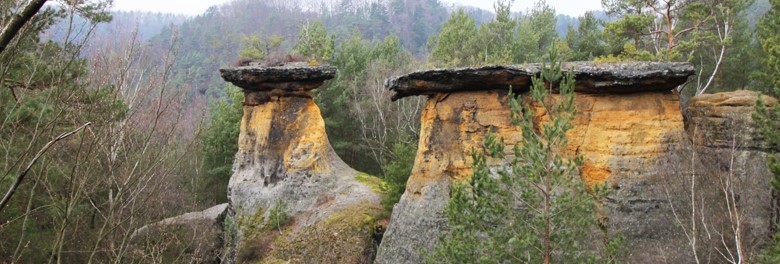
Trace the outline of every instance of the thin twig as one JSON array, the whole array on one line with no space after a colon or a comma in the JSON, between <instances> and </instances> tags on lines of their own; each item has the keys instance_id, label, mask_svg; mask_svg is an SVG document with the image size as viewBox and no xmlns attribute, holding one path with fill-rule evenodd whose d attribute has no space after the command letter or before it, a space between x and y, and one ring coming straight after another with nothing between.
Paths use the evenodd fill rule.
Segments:
<instances>
[{"instance_id":1,"label":"thin twig","mask_svg":"<svg viewBox=\"0 0 780 264\"><path fill-rule=\"evenodd\" d=\"M91 125L91 122L87 122L87 123L76 129L72 131L62 134L50 141L42 147L29 163L25 169L18 175L16 180L14 184L10 187L6 194L0 202L0 213L3 210L22 182L27 174L41 156L52 146L58 142L78 132Z\"/></svg>"}]
</instances>

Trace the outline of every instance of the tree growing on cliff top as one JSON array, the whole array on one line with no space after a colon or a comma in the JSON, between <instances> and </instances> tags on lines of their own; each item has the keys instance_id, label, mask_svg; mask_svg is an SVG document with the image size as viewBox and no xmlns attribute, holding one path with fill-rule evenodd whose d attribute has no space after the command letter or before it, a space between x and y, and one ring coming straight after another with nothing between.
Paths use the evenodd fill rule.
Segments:
<instances>
[{"instance_id":1,"label":"tree growing on cliff top","mask_svg":"<svg viewBox=\"0 0 780 264\"><path fill-rule=\"evenodd\" d=\"M329 34L322 23L319 20L312 23L307 22L301 25L297 41L293 49L294 52L310 59L322 62L330 61L334 54L335 40L334 36Z\"/></svg>"},{"instance_id":2,"label":"tree growing on cliff top","mask_svg":"<svg viewBox=\"0 0 780 264\"><path fill-rule=\"evenodd\" d=\"M505 156L503 141L489 134L484 141L484 153L473 152L473 176L469 181L453 183L451 197L445 210L448 217L450 230L445 233L428 261L432 263L501 263L506 261L525 263L578 263L589 262L598 263L611 262L610 258L596 253L597 247L585 242L592 239L589 231L594 230L597 222L593 211L595 200L586 190L585 183L577 176L582 156L566 157L561 152L568 143L566 132L573 128L572 122L576 115L574 100L574 80L571 72L565 73L557 61L554 47L550 54L551 62L550 67L543 67L541 75L532 79L533 85L529 94L531 104L523 105L523 99L509 95L513 124L521 126L523 138L522 142L514 147L512 156ZM550 121L535 122L535 111L545 111ZM551 95L554 90L560 90L560 97ZM606 244L607 252L614 247Z\"/></svg>"}]
</instances>

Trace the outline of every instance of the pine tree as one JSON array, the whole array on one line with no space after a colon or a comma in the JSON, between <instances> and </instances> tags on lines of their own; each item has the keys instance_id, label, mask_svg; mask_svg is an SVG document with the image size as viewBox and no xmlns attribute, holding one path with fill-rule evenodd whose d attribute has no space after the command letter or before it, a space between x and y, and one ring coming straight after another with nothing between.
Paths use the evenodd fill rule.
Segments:
<instances>
[{"instance_id":1,"label":"pine tree","mask_svg":"<svg viewBox=\"0 0 780 264\"><path fill-rule=\"evenodd\" d=\"M481 26L479 31L480 53L480 59L487 64L508 64L512 62L513 58L513 43L515 38L516 20L512 19L510 11L513 1L498 1L494 4L494 8L496 15L494 20Z\"/></svg>"},{"instance_id":2,"label":"pine tree","mask_svg":"<svg viewBox=\"0 0 780 264\"><path fill-rule=\"evenodd\" d=\"M514 62L519 63L525 63L541 61L546 52L558 37L555 28L557 21L555 11L552 7L547 4L545 0L541 0L536 2L530 12L518 20L518 32L516 36L514 58Z\"/></svg>"},{"instance_id":3,"label":"pine tree","mask_svg":"<svg viewBox=\"0 0 780 264\"><path fill-rule=\"evenodd\" d=\"M756 27L755 34L761 46L763 69L757 73L761 81L760 85L768 86L766 88L760 88L769 93L774 93L775 96L780 96L780 90L778 90L780 86L780 35L778 34L780 31L780 0L769 0L771 7L768 11L759 21Z\"/></svg>"},{"instance_id":4,"label":"pine tree","mask_svg":"<svg viewBox=\"0 0 780 264\"><path fill-rule=\"evenodd\" d=\"M596 57L605 55L607 50L606 44L603 40L604 36L601 26L602 22L596 18L593 12L589 11L579 18L579 24L576 30L570 24L566 38L566 43L573 52L572 60L584 61L591 60Z\"/></svg>"},{"instance_id":5,"label":"pine tree","mask_svg":"<svg viewBox=\"0 0 780 264\"><path fill-rule=\"evenodd\" d=\"M210 111L210 120L201 138L201 148L203 160L202 166L203 178L199 185L200 198L202 200L219 203L226 202L228 181L232 175L232 167L235 155L238 151L238 139L240 127L240 121L243 114L241 105L243 101L243 95L237 87L230 85L227 89L228 97L217 101L212 107Z\"/></svg>"},{"instance_id":6,"label":"pine tree","mask_svg":"<svg viewBox=\"0 0 780 264\"><path fill-rule=\"evenodd\" d=\"M776 0L770 0L771 6L770 10L760 19L756 29L756 34L762 48L764 55L762 61L765 67L764 71L760 74L763 82L771 87L775 95L780 95L780 36L776 35L780 27L780 1ZM760 128L761 134L764 138L765 145L772 152L769 157L768 166L773 175L771 181L771 185L775 193L780 192L780 142L780 105L770 107L765 104L760 96L753 117ZM775 241L762 254L760 260L764 263L776 263L780 262L780 234L777 232L774 236ZM777 210L777 207L771 210Z\"/></svg>"},{"instance_id":7,"label":"pine tree","mask_svg":"<svg viewBox=\"0 0 780 264\"><path fill-rule=\"evenodd\" d=\"M568 157L560 152L568 143L566 132L573 128L572 122L576 115L574 100L574 80L571 72L564 72L557 61L554 47L550 53L551 67L544 66L541 75L533 78L533 85L530 92L531 105L523 105L520 97L509 96L513 123L522 127L523 141L514 147L513 156L505 156L503 141L494 135L487 135L484 144L485 153L473 152L473 175L469 181L453 183L451 197L445 210L448 217L450 230L444 234L428 261L432 263L502 263L506 262L539 263L580 263L587 262L602 263L610 259L600 257L586 241L597 222L593 211L594 199L586 190L585 184L578 176L578 168L582 160L581 156ZM534 123L535 109L546 111L551 118L548 122ZM560 90L560 97L551 95L554 89Z\"/></svg>"},{"instance_id":8,"label":"pine tree","mask_svg":"<svg viewBox=\"0 0 780 264\"><path fill-rule=\"evenodd\" d=\"M316 21L312 23L307 22L302 25L301 26L296 44L293 49L296 53L313 60L324 62L330 61L334 53L335 41L334 36L330 35L320 21Z\"/></svg>"},{"instance_id":9,"label":"pine tree","mask_svg":"<svg viewBox=\"0 0 780 264\"><path fill-rule=\"evenodd\" d=\"M441 28L441 32L437 38L431 54L431 60L436 66L445 67L467 66L476 64L479 59L479 50L477 44L477 39L478 31L476 21L460 8L458 11L454 12Z\"/></svg>"}]
</instances>

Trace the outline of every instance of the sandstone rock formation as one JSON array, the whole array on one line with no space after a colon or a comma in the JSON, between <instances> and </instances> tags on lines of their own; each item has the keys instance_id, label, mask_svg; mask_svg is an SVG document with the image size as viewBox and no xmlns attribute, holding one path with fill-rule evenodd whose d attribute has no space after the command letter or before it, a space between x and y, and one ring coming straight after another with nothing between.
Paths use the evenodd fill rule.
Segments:
<instances>
[{"instance_id":1,"label":"sandstone rock formation","mask_svg":"<svg viewBox=\"0 0 780 264\"><path fill-rule=\"evenodd\" d=\"M348 167L333 151L325 131L325 126L318 107L313 101L310 91L335 75L335 68L328 66L311 67L296 64L270 68L249 66L220 70L224 79L242 88L245 94L244 110L239 139L239 147L228 189L229 207L229 221L237 227L238 261L289 261L293 263L368 263L373 256L374 246L372 235L375 219L381 212L379 182L376 178L358 172ZM282 211L293 218L285 229L269 225L271 214L278 215Z\"/></svg>"},{"instance_id":2,"label":"sandstone rock formation","mask_svg":"<svg viewBox=\"0 0 780 264\"><path fill-rule=\"evenodd\" d=\"M752 117L759 94L753 91L739 91L700 95L691 99L683 113L685 117L690 156L695 157L695 162L691 172L699 182L696 198L707 201L697 207L702 211L700 225L707 224L710 229L715 229L715 233L724 233L729 246L734 247L737 240L741 241L741 247L751 249L759 248L774 232L777 219L780 213L771 208L778 203L778 198L769 185L771 174L767 166L768 150L763 144L763 140ZM722 248L721 236L715 235L715 241L709 241L709 236L702 236L700 243L720 244ZM777 106L778 100L764 95L763 100L769 106ZM735 233L732 228L740 228L739 237L735 237ZM755 259L755 255L745 255L751 259ZM756 249L746 253L757 254ZM725 229L727 231L723 232L717 228Z\"/></svg>"},{"instance_id":3,"label":"sandstone rock formation","mask_svg":"<svg viewBox=\"0 0 780 264\"><path fill-rule=\"evenodd\" d=\"M693 66L683 63L631 63L599 64L580 62L564 64L564 68L572 69L576 79L576 103L578 111L575 127L569 134L570 140L569 152L583 155L585 161L581 170L582 178L591 184L608 182L615 190L609 201L609 216L615 229L624 234L629 242L629 247L660 246L668 250L675 245L650 242L633 238L648 235L659 224L650 219L667 201L662 192L644 186L665 174L665 166L659 161L678 146L684 133L683 119L680 112L679 97L671 90L686 81L693 72ZM394 209L390 225L386 231L376 259L376 263L421 263L424 259L424 252L433 248L441 231L447 227L443 209L449 197L449 186L453 180L470 177L471 149L480 147L485 134L489 131L496 133L510 145L521 141L520 131L510 125L506 95L510 87L519 93L529 90L531 76L539 72L539 65L507 66L420 71L386 81L388 88L396 92L395 99L412 95L430 95L422 116L422 131L416 161L404 195ZM546 116L537 110L537 122L544 122Z\"/></svg>"},{"instance_id":4,"label":"sandstone rock formation","mask_svg":"<svg viewBox=\"0 0 780 264\"><path fill-rule=\"evenodd\" d=\"M245 91L244 111L234 172L229 184L229 201L225 241L239 249L235 257L240 262L347 263L421 263L448 225L443 210L448 200L450 183L471 177L471 150L480 149L486 133L496 133L507 144L522 143L521 129L511 125L507 95L510 88L521 95L529 89L531 76L539 73L540 65L506 66L422 71L386 80L386 86L396 92L394 99L425 94L428 100L421 118L420 142L413 170L402 198L393 211L392 217L374 259L374 226L380 211L381 180L350 169L333 151L326 136L323 120L310 92L335 74L335 69L327 66L315 67L295 64L276 67L253 66L222 70L223 77ZM629 263L689 263L696 258L705 262L723 262L722 257L737 254L736 248L755 248L765 241L773 227L771 223L779 214L770 210L774 197L766 183L770 175L765 165L767 155L750 115L757 97L755 93L743 91L694 97L683 112L674 88L683 83L693 74L693 67L685 63L625 63L603 64L576 62L563 64L575 74L577 112L566 153L583 155L580 177L589 185L607 183L611 191L598 213L607 217L606 231L624 236L627 253L622 259ZM280 212L294 217L284 227L277 222ZM542 111L536 111L535 122L547 122L549 117ZM777 100L766 98L768 105L777 104Z\"/></svg>"},{"instance_id":5,"label":"sandstone rock formation","mask_svg":"<svg viewBox=\"0 0 780 264\"><path fill-rule=\"evenodd\" d=\"M508 90L494 91L467 91L449 94L445 93L433 95L429 98L423 111L419 145L414 166L405 191L399 203L394 206L390 227L385 232L375 263L423 263L422 250L430 249L438 239L440 231L447 225L443 210L449 198L449 187L452 180L471 176L471 154L473 149L481 149L485 135L490 131L500 134L504 138L506 143L517 143L523 137L520 128L511 125L507 96Z\"/></svg>"},{"instance_id":6,"label":"sandstone rock formation","mask_svg":"<svg viewBox=\"0 0 780 264\"><path fill-rule=\"evenodd\" d=\"M686 130L697 146L728 149L732 147L735 143L743 149L754 150L766 150L761 143L763 139L752 119L759 93L754 91L738 90L739 91L710 94L704 94L693 98L689 101L684 113L687 120L686 125ZM764 103L771 107L779 102L771 97L763 96Z\"/></svg>"}]
</instances>

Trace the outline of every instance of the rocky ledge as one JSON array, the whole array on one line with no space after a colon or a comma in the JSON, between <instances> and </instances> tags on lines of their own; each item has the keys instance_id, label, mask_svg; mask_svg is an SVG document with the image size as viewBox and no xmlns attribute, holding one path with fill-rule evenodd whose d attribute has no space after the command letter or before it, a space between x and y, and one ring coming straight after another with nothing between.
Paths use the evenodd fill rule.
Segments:
<instances>
[{"instance_id":1,"label":"rocky ledge","mask_svg":"<svg viewBox=\"0 0 780 264\"><path fill-rule=\"evenodd\" d=\"M303 62L296 62L274 67L252 66L246 66L224 69L219 69L223 79L247 91L268 91L277 90L292 91L311 90L319 86L325 81L334 78L336 72L336 68L328 65L316 66L309 66Z\"/></svg>"},{"instance_id":2,"label":"rocky ledge","mask_svg":"<svg viewBox=\"0 0 780 264\"><path fill-rule=\"evenodd\" d=\"M527 64L512 66L488 66L473 68L439 69L418 71L386 80L385 86L395 93L393 100L416 95L428 95L461 91L507 89L511 86L515 90L519 92L527 90L531 84L531 77L540 73L542 64ZM562 68L572 70L576 80L576 91L582 93L629 93L651 91L668 91L686 82L689 76L694 75L694 68L690 63L676 62L635 62L613 63L575 62L563 63Z\"/></svg>"}]
</instances>

